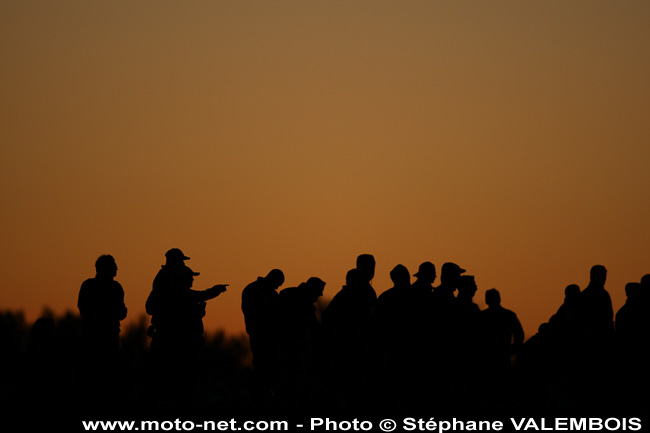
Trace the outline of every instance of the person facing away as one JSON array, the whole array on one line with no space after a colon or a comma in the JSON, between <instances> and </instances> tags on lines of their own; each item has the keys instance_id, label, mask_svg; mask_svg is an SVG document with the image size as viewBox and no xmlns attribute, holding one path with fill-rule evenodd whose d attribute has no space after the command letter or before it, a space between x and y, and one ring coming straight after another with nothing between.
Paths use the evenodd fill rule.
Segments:
<instances>
[{"instance_id":1,"label":"person facing away","mask_svg":"<svg viewBox=\"0 0 650 433\"><path fill-rule=\"evenodd\" d=\"M307 400L311 395L310 390L315 386L314 382L320 381L323 373L322 356L322 337L321 326L316 313L315 303L322 297L326 283L318 277L312 277L295 287L286 288L279 292L280 316L281 325L279 331L281 343L279 355L284 394L294 404L308 404Z\"/></svg>"},{"instance_id":2,"label":"person facing away","mask_svg":"<svg viewBox=\"0 0 650 433\"><path fill-rule=\"evenodd\" d=\"M279 292L279 298L281 309L281 336L284 341L283 347L293 355L291 357L296 365L311 361L317 346L321 339L321 326L316 314L315 303L322 297L326 283L318 277L312 277L296 287L286 288Z\"/></svg>"},{"instance_id":3,"label":"person facing away","mask_svg":"<svg viewBox=\"0 0 650 433\"><path fill-rule=\"evenodd\" d=\"M505 380L511 372L511 358L523 344L524 338L524 332L521 324L515 313L501 306L501 299L499 291L493 288L486 291L485 300L488 307L480 312L480 324L482 332L482 339L484 363L489 375L497 381Z\"/></svg>"},{"instance_id":4,"label":"person facing away","mask_svg":"<svg viewBox=\"0 0 650 433\"><path fill-rule=\"evenodd\" d=\"M259 277L243 289L241 307L244 317L246 331L249 336L250 346L253 358L253 367L263 386L273 391L276 384L278 369L278 353L280 341L280 303L278 289L284 284L285 278L284 273L278 269L273 269L264 277Z\"/></svg>"},{"instance_id":5,"label":"person facing away","mask_svg":"<svg viewBox=\"0 0 650 433\"><path fill-rule=\"evenodd\" d=\"M114 258L110 255L102 255L95 262L96 276L83 281L78 296L78 307L82 320L82 338L86 349L95 355L113 357L117 354L119 347L120 322L127 317L127 308L124 301L124 291L120 283L115 280L118 268Z\"/></svg>"}]
</instances>

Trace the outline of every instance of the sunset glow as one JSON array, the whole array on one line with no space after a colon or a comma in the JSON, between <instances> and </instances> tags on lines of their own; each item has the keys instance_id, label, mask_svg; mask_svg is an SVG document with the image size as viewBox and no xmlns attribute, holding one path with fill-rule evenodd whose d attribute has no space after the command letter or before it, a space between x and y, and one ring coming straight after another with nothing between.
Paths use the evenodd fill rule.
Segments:
<instances>
[{"instance_id":1,"label":"sunset glow","mask_svg":"<svg viewBox=\"0 0 650 433\"><path fill-rule=\"evenodd\" d=\"M422 261L456 262L477 278L477 303L483 308L485 290L498 287L505 307L517 312L528 337L559 308L566 284L586 286L592 264L608 267L607 287L616 311L625 301L624 285L650 272L650 83L650 2L531 2L396 2L392 1L317 2L282 1L154 2L3 2L0 6L2 67L0 71L0 183L2 238L0 277L2 309L23 310L32 321L47 307L56 312L74 311L81 281L94 275L94 261L101 253L114 255L131 321L144 314L144 303L167 249L177 247L192 258L187 264L200 273L194 287L201 290L218 283L230 284L227 292L208 304L205 329L242 333L241 289L274 267L284 270L287 288L317 275L327 282L324 298L333 298L359 253L374 254L378 266L373 285L378 294L390 288L389 270L401 262L413 275Z\"/></svg>"}]
</instances>

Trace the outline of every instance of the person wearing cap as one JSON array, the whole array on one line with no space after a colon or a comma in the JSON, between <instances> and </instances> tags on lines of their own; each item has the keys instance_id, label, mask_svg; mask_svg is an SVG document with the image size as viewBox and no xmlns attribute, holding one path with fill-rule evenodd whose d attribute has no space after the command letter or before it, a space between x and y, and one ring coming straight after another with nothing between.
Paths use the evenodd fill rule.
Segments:
<instances>
[{"instance_id":1,"label":"person wearing cap","mask_svg":"<svg viewBox=\"0 0 650 433\"><path fill-rule=\"evenodd\" d=\"M287 397L298 404L306 395L307 390L312 382L321 376L323 367L321 363L323 346L321 325L316 312L316 304L323 294L326 283L318 277L311 277L305 282L300 283L297 287L286 288L279 292L280 318L280 326L279 337L281 342L280 347L281 373Z\"/></svg>"},{"instance_id":2,"label":"person wearing cap","mask_svg":"<svg viewBox=\"0 0 650 433\"><path fill-rule=\"evenodd\" d=\"M433 289L433 284L437 276L435 265L431 261L427 261L420 264L418 271L413 275L416 279L412 285L413 290L420 296L428 297L432 293Z\"/></svg>"},{"instance_id":3,"label":"person wearing cap","mask_svg":"<svg viewBox=\"0 0 650 433\"><path fill-rule=\"evenodd\" d=\"M439 395L450 394L454 388L453 378L449 373L455 368L454 361L454 341L456 329L456 324L454 316L456 299L454 292L458 287L461 274L466 271L453 262L445 262L441 268L440 285L434 288L431 297L431 306L427 332L430 338L428 358L431 366L428 379L434 383L441 391Z\"/></svg>"},{"instance_id":4,"label":"person wearing cap","mask_svg":"<svg viewBox=\"0 0 650 433\"><path fill-rule=\"evenodd\" d=\"M442 265L440 281L442 283L434 289L433 292L435 302L441 303L444 308L448 307L455 299L454 293L458 287L458 285L461 274L465 273L467 271L456 264L451 262L447 262Z\"/></svg>"},{"instance_id":5,"label":"person wearing cap","mask_svg":"<svg viewBox=\"0 0 650 433\"><path fill-rule=\"evenodd\" d=\"M278 289L284 283L285 277L283 272L278 269L273 269L264 277L259 277L243 289L241 307L245 323L245 330L249 336L250 346L253 357L253 367L256 375L265 391L276 392L273 390L277 387L278 363L278 352L280 321L280 305Z\"/></svg>"},{"instance_id":6,"label":"person wearing cap","mask_svg":"<svg viewBox=\"0 0 650 433\"><path fill-rule=\"evenodd\" d=\"M419 265L418 271L413 275L416 279L412 285L413 295L412 299L411 320L413 324L413 329L410 335L413 342L413 349L412 362L410 374L419 385L426 384L430 387L431 373L431 366L434 365L438 347L432 343L434 323L433 310L433 284L437 277L436 267L431 261L425 261Z\"/></svg>"},{"instance_id":7,"label":"person wearing cap","mask_svg":"<svg viewBox=\"0 0 650 433\"><path fill-rule=\"evenodd\" d=\"M161 302L159 298L164 296L164 294L169 292L172 284L174 272L186 265L185 264L185 260L190 260L179 248L172 248L165 253L166 263L163 265L154 278L152 291L147 299L145 306L146 311L149 315L153 315Z\"/></svg>"},{"instance_id":8,"label":"person wearing cap","mask_svg":"<svg viewBox=\"0 0 650 433\"><path fill-rule=\"evenodd\" d=\"M159 368L166 371L169 366L186 367L195 359L203 342L203 318L206 312L206 302L226 291L227 285L219 284L205 290L193 290L194 277L200 275L185 264L185 260L190 259L177 249L171 249L166 254L167 260L154 279L153 288L146 302L146 312L152 316L151 323L148 333L151 338L151 352ZM177 375L175 386L179 385L183 378Z\"/></svg>"}]
</instances>

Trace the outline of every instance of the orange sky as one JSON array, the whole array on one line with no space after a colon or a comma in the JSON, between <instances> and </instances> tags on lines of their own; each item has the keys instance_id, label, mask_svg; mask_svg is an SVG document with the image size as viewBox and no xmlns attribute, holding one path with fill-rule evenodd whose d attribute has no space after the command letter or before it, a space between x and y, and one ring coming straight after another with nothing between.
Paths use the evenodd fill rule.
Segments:
<instances>
[{"instance_id":1,"label":"orange sky","mask_svg":"<svg viewBox=\"0 0 650 433\"><path fill-rule=\"evenodd\" d=\"M284 269L289 287L316 275L327 281L326 298L334 296L359 253L373 253L377 260L376 291L390 288L389 271L400 262L414 272L421 261L456 261L477 278L481 308L485 290L495 287L501 290L504 306L517 312L529 336L558 309L567 283L587 284L589 267L599 262L609 269L608 287L616 310L624 303L624 284L650 272L650 121L650 3L646 1L444 2L414 1L240 1L124 2L0 2L0 164L1 225L0 284L2 309L23 309L33 320L46 305L55 311L75 310L80 282L94 275L94 259L105 252L115 256L131 319L139 316L166 249L180 246L198 272L195 289L228 282L231 289L209 305L205 328L241 332L244 324L239 305L243 286L274 267Z\"/></svg>"}]
</instances>

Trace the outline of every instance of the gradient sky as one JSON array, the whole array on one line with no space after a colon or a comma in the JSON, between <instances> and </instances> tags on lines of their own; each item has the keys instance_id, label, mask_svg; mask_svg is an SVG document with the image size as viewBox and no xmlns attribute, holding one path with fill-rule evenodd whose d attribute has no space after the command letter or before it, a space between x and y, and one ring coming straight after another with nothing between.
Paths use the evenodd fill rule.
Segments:
<instances>
[{"instance_id":1,"label":"gradient sky","mask_svg":"<svg viewBox=\"0 0 650 433\"><path fill-rule=\"evenodd\" d=\"M479 290L475 301L483 308L485 289L499 288L504 306L517 312L529 337L560 306L566 284L587 285L589 268L597 262L609 268L608 288L616 310L624 303L624 284L650 272L650 3L646 1L272 1L64 1L0 1L0 224L0 309L22 309L33 320L47 306L56 312L75 311L80 282L94 275L94 261L101 253L113 254L119 266L117 278L125 289L130 321L144 313L144 302L167 249L177 246L193 259L187 263L198 272L195 289L228 282L230 290L209 304L205 323L208 330L242 331L241 289L274 267L284 269L289 287L316 275L327 281L325 297L329 299L339 290L358 253L373 253L377 259L376 292L390 288L389 271L400 262L414 274L421 261L455 261L475 275Z\"/></svg>"}]
</instances>

